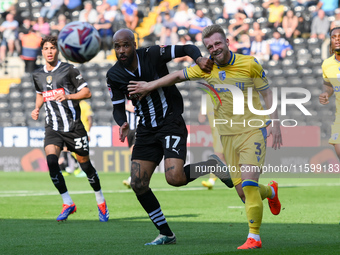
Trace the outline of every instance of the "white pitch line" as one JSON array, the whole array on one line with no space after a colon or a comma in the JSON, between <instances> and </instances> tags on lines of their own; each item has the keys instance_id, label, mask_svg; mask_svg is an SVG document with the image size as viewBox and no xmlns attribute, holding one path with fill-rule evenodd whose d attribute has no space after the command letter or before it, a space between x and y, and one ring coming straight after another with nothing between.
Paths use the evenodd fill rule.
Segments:
<instances>
[{"instance_id":1,"label":"white pitch line","mask_svg":"<svg viewBox=\"0 0 340 255\"><path fill-rule=\"evenodd\" d=\"M47 196L58 195L60 194L56 191L42 192L37 192L25 190L20 190L22 191L0 191L0 197L16 197L39 196ZM323 184L311 183L289 184L282 185L278 186L281 188L298 187L324 186L340 186L340 182L338 183L331 183ZM171 191L187 191L206 190L206 188L202 187L185 187L181 188L155 188L151 190L158 192ZM125 189L127 190L108 190L104 191L104 195L106 193L129 193L134 192L130 189ZM90 190L86 190L88 191L71 191L68 193L73 194L91 194L94 192ZM218 187L215 189L226 189L223 187ZM227 189L225 190L229 190L231 189Z\"/></svg>"}]
</instances>

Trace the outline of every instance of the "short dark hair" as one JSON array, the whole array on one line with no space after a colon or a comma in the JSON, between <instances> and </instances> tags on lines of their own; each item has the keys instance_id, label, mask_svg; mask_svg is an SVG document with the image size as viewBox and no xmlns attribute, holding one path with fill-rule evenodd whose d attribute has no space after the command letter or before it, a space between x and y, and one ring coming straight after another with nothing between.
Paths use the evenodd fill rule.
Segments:
<instances>
[{"instance_id":1,"label":"short dark hair","mask_svg":"<svg viewBox=\"0 0 340 255\"><path fill-rule=\"evenodd\" d=\"M331 56L334 52L334 50L333 50L331 45L332 45L330 41L329 48L329 52ZM335 27L331 29L329 33L331 38L332 35L332 32L337 29L340 29L340 27Z\"/></svg>"},{"instance_id":2,"label":"short dark hair","mask_svg":"<svg viewBox=\"0 0 340 255\"><path fill-rule=\"evenodd\" d=\"M40 44L40 47L43 48L43 46L46 42L50 42L50 43L58 48L58 40L57 36L47 36L43 38Z\"/></svg>"}]
</instances>

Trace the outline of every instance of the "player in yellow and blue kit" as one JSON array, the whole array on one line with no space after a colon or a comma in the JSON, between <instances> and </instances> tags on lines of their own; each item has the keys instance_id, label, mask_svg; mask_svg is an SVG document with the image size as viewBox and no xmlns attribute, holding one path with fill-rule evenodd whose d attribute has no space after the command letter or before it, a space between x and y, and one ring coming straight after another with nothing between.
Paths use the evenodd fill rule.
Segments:
<instances>
[{"instance_id":1,"label":"player in yellow and blue kit","mask_svg":"<svg viewBox=\"0 0 340 255\"><path fill-rule=\"evenodd\" d=\"M328 142L333 145L337 154L337 155L340 160L340 136L339 138L340 130L340 112L338 111L340 108L340 82L338 78L340 75L340 27L334 27L330 32L331 42L330 46L330 50L331 56L323 62L322 67L324 83L323 84L323 93L319 95L319 100L321 104L325 105L329 103L329 98L335 91L336 103L336 113L335 120L332 126L331 137Z\"/></svg>"},{"instance_id":2,"label":"player in yellow and blue kit","mask_svg":"<svg viewBox=\"0 0 340 255\"><path fill-rule=\"evenodd\" d=\"M249 233L247 241L237 249L250 249L261 248L262 244L259 233L262 220L263 207L262 200L268 198L270 208L273 214L279 214L281 206L278 196L278 184L273 181L267 186L258 184L261 167L264 162L266 149L267 125L269 125L269 135L273 134L273 149L279 148L282 143L280 125L277 120L270 124L267 122L268 116L255 114L256 110L263 110L260 100L259 92L261 94L268 110L272 105L272 93L262 67L254 57L231 53L228 47L229 41L220 25L211 25L204 29L202 35L204 44L214 61L214 65L211 73L205 73L196 66L186 68L182 71L175 72L159 79L148 83L142 82L131 82L129 86L130 94L138 93L143 97L152 90L186 80L203 78L219 93L213 97L222 103L217 103L214 108L215 125L220 134L226 161L230 167L230 174L238 194L245 204L249 227ZM276 109L270 116L273 121L278 119ZM248 104L248 96L252 98L252 105ZM238 115L233 113L240 110Z\"/></svg>"}]
</instances>

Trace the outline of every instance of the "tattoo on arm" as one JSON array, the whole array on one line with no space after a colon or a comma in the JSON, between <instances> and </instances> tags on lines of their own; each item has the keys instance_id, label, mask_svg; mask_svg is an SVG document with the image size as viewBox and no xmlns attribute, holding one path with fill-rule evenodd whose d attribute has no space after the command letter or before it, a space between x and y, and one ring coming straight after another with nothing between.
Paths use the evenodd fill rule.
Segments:
<instances>
[{"instance_id":1,"label":"tattoo on arm","mask_svg":"<svg viewBox=\"0 0 340 255\"><path fill-rule=\"evenodd\" d=\"M175 169L175 166L170 166L172 167L167 167L169 168L165 169L165 172L167 172L171 170Z\"/></svg>"}]
</instances>

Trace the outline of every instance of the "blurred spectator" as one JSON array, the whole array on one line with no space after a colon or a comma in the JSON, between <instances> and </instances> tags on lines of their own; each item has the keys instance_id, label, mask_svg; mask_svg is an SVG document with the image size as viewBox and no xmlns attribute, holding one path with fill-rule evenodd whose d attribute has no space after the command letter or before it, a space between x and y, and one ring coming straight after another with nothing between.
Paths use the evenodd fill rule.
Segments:
<instances>
[{"instance_id":1,"label":"blurred spectator","mask_svg":"<svg viewBox=\"0 0 340 255\"><path fill-rule=\"evenodd\" d=\"M156 22L150 29L150 34L144 37L144 41L153 42L153 45L156 40L160 40L160 39L162 32L163 25L162 20L162 16L158 15L160 16L157 16Z\"/></svg>"},{"instance_id":2,"label":"blurred spectator","mask_svg":"<svg viewBox=\"0 0 340 255\"><path fill-rule=\"evenodd\" d=\"M46 37L44 36L50 35L50 28L49 23L45 21L45 18L41 17L40 16L37 20L36 24L33 25L33 29L40 34L41 37Z\"/></svg>"},{"instance_id":3,"label":"blurred spectator","mask_svg":"<svg viewBox=\"0 0 340 255\"><path fill-rule=\"evenodd\" d=\"M298 25L298 17L295 15L294 14L293 10L288 10L286 14L283 18L282 23L282 27L284 30L286 39L292 44L293 36L296 29Z\"/></svg>"},{"instance_id":4,"label":"blurred spectator","mask_svg":"<svg viewBox=\"0 0 340 255\"><path fill-rule=\"evenodd\" d=\"M169 13L165 13L164 16L162 23L164 27L168 27L175 31L176 32L177 30L177 26L175 22L174 22Z\"/></svg>"},{"instance_id":5,"label":"blurred spectator","mask_svg":"<svg viewBox=\"0 0 340 255\"><path fill-rule=\"evenodd\" d=\"M333 20L330 26L330 30L334 28L335 27L340 27L340 8L339 8L335 10L335 20Z\"/></svg>"},{"instance_id":6,"label":"blurred spectator","mask_svg":"<svg viewBox=\"0 0 340 255\"><path fill-rule=\"evenodd\" d=\"M313 18L311 28L311 38L318 38L324 40L328 32L329 26L330 28L330 23L328 19L325 15L325 14L324 10L320 9L319 11L318 9L318 14L317 16Z\"/></svg>"},{"instance_id":7,"label":"blurred spectator","mask_svg":"<svg viewBox=\"0 0 340 255\"><path fill-rule=\"evenodd\" d=\"M187 6L192 9L195 9L195 0L182 0L182 2L186 3Z\"/></svg>"},{"instance_id":8,"label":"blurred spectator","mask_svg":"<svg viewBox=\"0 0 340 255\"><path fill-rule=\"evenodd\" d=\"M194 16L194 15L191 10L190 11L186 3L182 2L179 5L177 10L173 18L173 20L176 24L178 30L183 29L188 29L189 25L190 25L190 21Z\"/></svg>"},{"instance_id":9,"label":"blurred spectator","mask_svg":"<svg viewBox=\"0 0 340 255\"><path fill-rule=\"evenodd\" d=\"M243 6L242 0L225 0L224 2L223 13L223 17L228 20L233 19L235 14L238 13L239 9L241 9Z\"/></svg>"},{"instance_id":10,"label":"blurred spectator","mask_svg":"<svg viewBox=\"0 0 340 255\"><path fill-rule=\"evenodd\" d=\"M109 22L114 22L115 19L118 14L117 6L115 5L112 6L108 5L107 4L107 8L104 12L104 17L105 19L111 21Z\"/></svg>"},{"instance_id":11,"label":"blurred spectator","mask_svg":"<svg viewBox=\"0 0 340 255\"><path fill-rule=\"evenodd\" d=\"M25 64L25 73L32 73L36 68L36 63L37 57L40 51L40 43L42 38L38 35L37 35L33 29L34 28L30 28L28 34L20 34L20 39L22 43L22 53L20 57L24 60Z\"/></svg>"},{"instance_id":12,"label":"blurred spectator","mask_svg":"<svg viewBox=\"0 0 340 255\"><path fill-rule=\"evenodd\" d=\"M92 24L96 23L98 14L97 13L97 12L94 8L93 10L93 5L91 1L85 1L84 4L84 8L81 12L80 10L79 19L79 21L83 22L87 22L91 24Z\"/></svg>"},{"instance_id":13,"label":"blurred spectator","mask_svg":"<svg viewBox=\"0 0 340 255\"><path fill-rule=\"evenodd\" d=\"M121 10L124 16L124 19L126 23L126 25L129 29L134 30L137 26L139 18L138 17L138 9L137 4L135 4L133 0L124 0L124 1L121 7Z\"/></svg>"},{"instance_id":14,"label":"blurred spectator","mask_svg":"<svg viewBox=\"0 0 340 255\"><path fill-rule=\"evenodd\" d=\"M167 1L162 1L159 5L158 11L158 15L161 15L164 20L164 16L166 13L170 15L170 17L173 17L175 13L175 10L170 8L170 3Z\"/></svg>"},{"instance_id":15,"label":"blurred spectator","mask_svg":"<svg viewBox=\"0 0 340 255\"><path fill-rule=\"evenodd\" d=\"M293 7L302 6L306 8L310 6L315 5L317 4L318 0L297 0L293 2L292 1Z\"/></svg>"},{"instance_id":16,"label":"blurred spectator","mask_svg":"<svg viewBox=\"0 0 340 255\"><path fill-rule=\"evenodd\" d=\"M23 25L19 26L18 31L20 37L20 34L28 34L29 31L31 27L31 20L29 18L25 18L27 19L24 19L22 24Z\"/></svg>"},{"instance_id":17,"label":"blurred spectator","mask_svg":"<svg viewBox=\"0 0 340 255\"><path fill-rule=\"evenodd\" d=\"M238 49L237 47L238 43L233 36L229 35L228 34L227 38L229 41L229 50L235 53L236 53Z\"/></svg>"},{"instance_id":18,"label":"blurred spectator","mask_svg":"<svg viewBox=\"0 0 340 255\"><path fill-rule=\"evenodd\" d=\"M163 45L173 45L177 44L179 39L178 38L178 34L171 29L172 28L167 27L163 27L160 39L160 44Z\"/></svg>"},{"instance_id":19,"label":"blurred spectator","mask_svg":"<svg viewBox=\"0 0 340 255\"><path fill-rule=\"evenodd\" d=\"M60 14L58 17L58 23L54 25L51 26L51 34L55 36L58 36L59 33L62 29L67 23L67 20L65 15L64 14Z\"/></svg>"},{"instance_id":20,"label":"blurred spectator","mask_svg":"<svg viewBox=\"0 0 340 255\"><path fill-rule=\"evenodd\" d=\"M252 28L249 30L249 34L251 41L255 40L255 39L257 35L261 35L262 39L263 38L265 37L265 33L261 30L260 25L258 22L253 22Z\"/></svg>"},{"instance_id":21,"label":"blurred spectator","mask_svg":"<svg viewBox=\"0 0 340 255\"><path fill-rule=\"evenodd\" d=\"M268 27L273 28L273 27L276 28L280 26L281 24L284 12L284 6L280 4L280 0L270 0L266 2L265 2L262 4L263 8L268 9L269 14L268 17Z\"/></svg>"},{"instance_id":22,"label":"blurred spectator","mask_svg":"<svg viewBox=\"0 0 340 255\"><path fill-rule=\"evenodd\" d=\"M105 52L105 56L111 54L110 49L111 51L112 45L113 34L112 28L112 24L110 21L106 20L105 19L103 14L99 14L98 17L98 22L93 25L98 31L101 37L101 47L104 51Z\"/></svg>"},{"instance_id":23,"label":"blurred spectator","mask_svg":"<svg viewBox=\"0 0 340 255\"><path fill-rule=\"evenodd\" d=\"M292 49L292 47L289 43L288 41L283 38L281 38L281 34L279 32L275 31L273 34L273 38L269 40L270 51L270 55L272 59L277 61L280 59L284 59L286 56L286 52L290 49Z\"/></svg>"},{"instance_id":24,"label":"blurred spectator","mask_svg":"<svg viewBox=\"0 0 340 255\"><path fill-rule=\"evenodd\" d=\"M11 6L14 5L16 1L14 0L1 0L0 3L0 19L5 19L6 15L7 15Z\"/></svg>"},{"instance_id":25,"label":"blurred spectator","mask_svg":"<svg viewBox=\"0 0 340 255\"><path fill-rule=\"evenodd\" d=\"M253 18L253 13L254 15L255 8L253 4L249 3L249 0L243 0L243 4L242 8L244 11L248 18Z\"/></svg>"},{"instance_id":26,"label":"blurred spectator","mask_svg":"<svg viewBox=\"0 0 340 255\"><path fill-rule=\"evenodd\" d=\"M110 7L115 7L116 10L118 8L119 0L103 0L101 5L98 5L96 9L99 15L100 14L101 14L105 12L107 10L112 8Z\"/></svg>"},{"instance_id":27,"label":"blurred spectator","mask_svg":"<svg viewBox=\"0 0 340 255\"><path fill-rule=\"evenodd\" d=\"M50 5L48 6L43 6L40 11L40 16L45 18L45 16L48 20L52 19L59 10L62 5L63 5L64 1L62 0L50 0Z\"/></svg>"},{"instance_id":28,"label":"blurred spectator","mask_svg":"<svg viewBox=\"0 0 340 255\"><path fill-rule=\"evenodd\" d=\"M202 10L197 10L196 13L196 17L193 18L190 22L189 30L188 33L192 40L198 41L202 41L202 33L203 29L207 26L212 25L212 21L208 17L204 17L204 14Z\"/></svg>"},{"instance_id":29,"label":"blurred spectator","mask_svg":"<svg viewBox=\"0 0 340 255\"><path fill-rule=\"evenodd\" d=\"M252 55L257 58L260 63L262 63L269 60L269 54L270 50L267 41L263 40L263 37L259 34L258 33L255 37L255 39L251 44L251 55Z\"/></svg>"},{"instance_id":30,"label":"blurred spectator","mask_svg":"<svg viewBox=\"0 0 340 255\"><path fill-rule=\"evenodd\" d=\"M335 14L335 10L339 7L339 1L337 0L320 0L317 5L316 8L317 13L321 8L325 13L325 15L329 16L333 16ZM316 16L315 14L314 16Z\"/></svg>"},{"instance_id":31,"label":"blurred spectator","mask_svg":"<svg viewBox=\"0 0 340 255\"><path fill-rule=\"evenodd\" d=\"M244 19L246 18L246 15L242 13L238 12L240 13L236 13L235 16L234 15L236 21L228 26L228 30L231 35L237 40L238 40L239 35L246 33L248 33L249 29L249 25L248 23L244 23Z\"/></svg>"},{"instance_id":32,"label":"blurred spectator","mask_svg":"<svg viewBox=\"0 0 340 255\"><path fill-rule=\"evenodd\" d=\"M17 22L19 21L14 20L14 17L12 13L8 13L6 16L6 21L3 22L0 27L0 32L2 32L2 40L0 48L0 64L3 62L6 56L6 51L8 46L8 50L9 56L12 56L14 52L15 44L16 39L17 41L19 23Z\"/></svg>"},{"instance_id":33,"label":"blurred spectator","mask_svg":"<svg viewBox=\"0 0 340 255\"><path fill-rule=\"evenodd\" d=\"M301 14L298 18L298 25L294 33L294 37L302 37L306 38L310 31L310 29L308 29L308 23L306 22L305 21L303 16Z\"/></svg>"},{"instance_id":34,"label":"blurred spectator","mask_svg":"<svg viewBox=\"0 0 340 255\"><path fill-rule=\"evenodd\" d=\"M83 9L83 5L82 0L64 0L64 4L60 7L60 13L62 13L69 19L73 18L72 17L72 15L71 15L73 11L81 11Z\"/></svg>"},{"instance_id":35,"label":"blurred spectator","mask_svg":"<svg viewBox=\"0 0 340 255\"><path fill-rule=\"evenodd\" d=\"M250 52L251 44L249 35L245 34L241 34L239 42L236 44L237 50L238 48L237 53L239 53L245 55L250 55Z\"/></svg>"}]
</instances>

